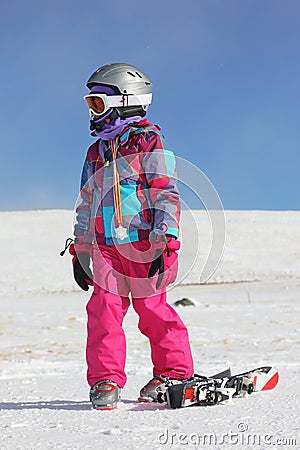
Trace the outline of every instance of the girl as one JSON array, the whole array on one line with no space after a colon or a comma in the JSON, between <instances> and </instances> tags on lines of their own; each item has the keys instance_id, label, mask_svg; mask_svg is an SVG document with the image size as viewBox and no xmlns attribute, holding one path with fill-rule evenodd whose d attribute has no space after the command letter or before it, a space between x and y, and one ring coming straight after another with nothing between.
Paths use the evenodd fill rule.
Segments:
<instances>
[{"instance_id":1,"label":"girl","mask_svg":"<svg viewBox=\"0 0 300 450\"><path fill-rule=\"evenodd\" d=\"M92 135L98 138L89 148L82 172L80 202L77 208L77 219L74 232L76 238L70 248L73 259L74 278L83 291L93 284L93 292L87 306L88 330L86 355L88 368L87 377L90 387L90 399L95 409L116 409L120 393L126 382L125 365L126 345L122 322L131 302L139 318L138 328L150 341L154 377L140 390L139 401L157 401L157 393L168 385L187 379L193 375L193 364L187 329L173 308L166 303L166 287L175 280L178 266L180 198L178 194L174 153L164 148L160 126L150 124L145 116L152 99L152 84L148 77L136 67L121 62L101 67L92 74L87 83L89 93L84 97L89 110ZM93 274L89 268L91 257L93 266Z\"/></svg>"}]
</instances>

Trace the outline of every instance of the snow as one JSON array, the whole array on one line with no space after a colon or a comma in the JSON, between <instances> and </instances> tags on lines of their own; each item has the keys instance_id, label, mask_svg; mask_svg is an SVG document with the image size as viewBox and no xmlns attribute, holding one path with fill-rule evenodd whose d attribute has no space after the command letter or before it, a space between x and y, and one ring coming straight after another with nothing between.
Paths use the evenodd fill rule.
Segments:
<instances>
[{"instance_id":1,"label":"snow","mask_svg":"<svg viewBox=\"0 0 300 450\"><path fill-rule=\"evenodd\" d=\"M184 212L182 222L182 248L179 284L168 293L170 304L183 297L194 299L196 306L176 308L188 327L197 373L211 374L231 366L233 373L264 365L273 365L280 370L280 382L275 390L250 396L246 399L235 399L233 404L170 410L162 405L136 403L139 388L152 376L148 341L137 331L137 316L130 308L124 323L128 345L127 366L128 381L122 393L122 400L117 410L104 412L92 410L88 399L88 388L85 377L86 303L90 295L79 290L72 280L70 256L59 257L65 238L71 236L73 212L69 211L0 212L2 264L0 274L0 324L1 390L0 407L1 449L125 449L171 449L193 448L236 449L299 448L299 377L300 311L300 212L226 211L226 243L222 261L207 284L199 284L200 274L208 254L212 235L209 218L204 211ZM199 246L199 255L190 271L189 261L195 258Z\"/></svg>"}]
</instances>

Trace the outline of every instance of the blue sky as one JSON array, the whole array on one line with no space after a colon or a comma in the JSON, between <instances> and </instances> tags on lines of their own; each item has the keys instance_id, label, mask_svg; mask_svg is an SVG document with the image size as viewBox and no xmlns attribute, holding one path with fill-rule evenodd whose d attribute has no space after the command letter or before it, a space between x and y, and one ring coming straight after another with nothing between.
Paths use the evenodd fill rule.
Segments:
<instances>
[{"instance_id":1,"label":"blue sky","mask_svg":"<svg viewBox=\"0 0 300 450\"><path fill-rule=\"evenodd\" d=\"M139 2L133 0L97 1L93 2L64 0L47 2L28 0L2 0L0 5L1 61L0 79L1 99L1 209L73 208L77 197L81 168L87 148L93 141L89 133L89 118L82 96L86 93L85 82L96 68L110 62L126 62L136 65L152 79L154 86L154 99L148 118L162 126L169 145L177 155L197 165L212 181L226 209L299 209L300 77L300 2L295 0L174 0ZM199 207L194 198L190 206Z\"/></svg>"}]
</instances>

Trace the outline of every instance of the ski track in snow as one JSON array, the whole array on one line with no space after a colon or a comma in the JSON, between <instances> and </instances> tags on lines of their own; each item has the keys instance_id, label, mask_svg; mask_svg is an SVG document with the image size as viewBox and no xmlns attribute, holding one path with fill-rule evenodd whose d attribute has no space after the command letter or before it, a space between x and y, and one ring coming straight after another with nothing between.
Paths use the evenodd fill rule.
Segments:
<instances>
[{"instance_id":1,"label":"ski track in snow","mask_svg":"<svg viewBox=\"0 0 300 450\"><path fill-rule=\"evenodd\" d=\"M1 213L1 244L4 266L0 291L0 355L1 359L0 382L0 449L52 449L183 449L187 448L240 449L300 449L299 416L299 366L300 320L299 213L227 212L227 244L222 262L213 279L216 284L177 286L168 295L170 304L184 296L193 299L197 305L177 309L189 330L196 372L208 375L231 366L233 373L271 364L278 368L280 373L279 385L273 391L254 394L245 399L235 399L233 404L170 410L163 405L151 404L140 404L136 402L139 390L152 375L148 341L137 329L137 316L130 307L124 323L128 343L126 368L128 381L122 393L122 401L116 411L92 411L88 398L88 388L85 377L86 303L90 294L78 291L72 283L68 257L58 258L65 237L69 235L71 213L67 211L36 211ZM187 239L182 267L187 264L187 258L192 248ZM186 281L194 284L197 280L196 265ZM198 211L199 223L204 225L204 215ZM247 225L252 230L251 237L247 232Z\"/></svg>"}]
</instances>

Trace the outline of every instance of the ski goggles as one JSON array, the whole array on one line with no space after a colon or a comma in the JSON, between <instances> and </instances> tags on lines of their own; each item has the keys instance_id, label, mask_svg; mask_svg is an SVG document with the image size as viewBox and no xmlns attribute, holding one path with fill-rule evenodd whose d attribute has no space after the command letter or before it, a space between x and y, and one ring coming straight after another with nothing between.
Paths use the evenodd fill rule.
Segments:
<instances>
[{"instance_id":1,"label":"ski goggles","mask_svg":"<svg viewBox=\"0 0 300 450\"><path fill-rule=\"evenodd\" d=\"M91 93L83 97L85 100L89 109L90 116L100 116L104 114L111 108L118 107L122 107L142 105L145 106L150 104L152 100L152 94L130 95L121 95L109 96L105 94L99 93Z\"/></svg>"}]
</instances>

